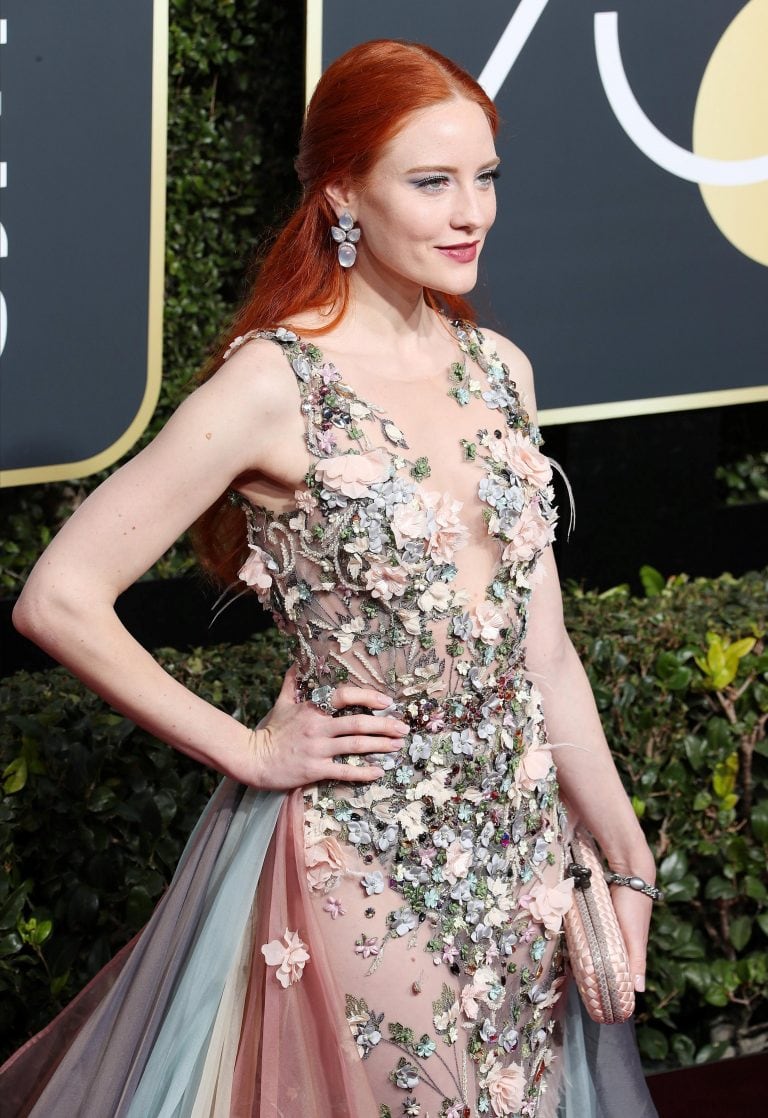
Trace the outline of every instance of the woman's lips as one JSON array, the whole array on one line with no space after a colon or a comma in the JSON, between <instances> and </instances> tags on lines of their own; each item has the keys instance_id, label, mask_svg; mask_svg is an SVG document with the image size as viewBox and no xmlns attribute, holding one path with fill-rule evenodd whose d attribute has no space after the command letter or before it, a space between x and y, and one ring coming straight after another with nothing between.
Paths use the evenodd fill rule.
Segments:
<instances>
[{"instance_id":1,"label":"woman's lips","mask_svg":"<svg viewBox=\"0 0 768 1118\"><path fill-rule=\"evenodd\" d=\"M471 243L466 243L447 246L437 246L439 251L444 255L460 263L468 263L474 261L477 255L477 247L479 242L476 241Z\"/></svg>"}]
</instances>

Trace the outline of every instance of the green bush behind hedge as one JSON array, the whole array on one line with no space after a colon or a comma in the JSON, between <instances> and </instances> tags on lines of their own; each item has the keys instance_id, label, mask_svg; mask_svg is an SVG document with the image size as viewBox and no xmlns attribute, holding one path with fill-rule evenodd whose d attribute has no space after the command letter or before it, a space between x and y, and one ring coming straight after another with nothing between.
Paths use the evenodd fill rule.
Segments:
<instances>
[{"instance_id":1,"label":"green bush behind hedge","mask_svg":"<svg viewBox=\"0 0 768 1118\"><path fill-rule=\"evenodd\" d=\"M655 908L650 947L648 993L639 1006L638 1037L647 1066L686 1064L759 1047L768 1032L765 1004L768 987L768 894L764 883L768 837L768 657L763 640L768 622L768 577L761 573L712 581L672 579L665 585L654 571L643 572L648 598L636 600L622 587L600 594L570 588L566 595L567 624L583 657L619 768L656 854L667 902ZM0 856L7 874L0 881L0 1039L6 1052L47 1021L145 921L171 874L185 840L216 780L214 775L172 751L105 706L62 669L42 673L18 673L0 685L0 759L5 783L0 808ZM247 644L182 654L168 649L159 654L164 665L193 691L252 722L267 710L288 661L283 639L274 631L254 636Z\"/></svg>"}]
</instances>

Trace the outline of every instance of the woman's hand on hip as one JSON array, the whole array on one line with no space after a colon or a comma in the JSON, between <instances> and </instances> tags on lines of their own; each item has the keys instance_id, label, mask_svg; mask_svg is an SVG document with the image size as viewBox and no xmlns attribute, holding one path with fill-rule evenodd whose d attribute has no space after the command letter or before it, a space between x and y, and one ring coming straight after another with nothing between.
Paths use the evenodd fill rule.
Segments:
<instances>
[{"instance_id":1,"label":"woman's hand on hip","mask_svg":"<svg viewBox=\"0 0 768 1118\"><path fill-rule=\"evenodd\" d=\"M252 734L254 779L250 782L256 787L273 790L287 790L324 781L371 782L385 773L378 764L340 765L333 759L342 755L386 754L399 752L409 728L408 724L391 715L355 714L332 716L309 701L296 701L296 670L292 667L286 674L279 694L272 709ZM357 705L381 712L393 704L392 698L374 688L341 684L331 691L331 704L336 711Z\"/></svg>"}]
</instances>

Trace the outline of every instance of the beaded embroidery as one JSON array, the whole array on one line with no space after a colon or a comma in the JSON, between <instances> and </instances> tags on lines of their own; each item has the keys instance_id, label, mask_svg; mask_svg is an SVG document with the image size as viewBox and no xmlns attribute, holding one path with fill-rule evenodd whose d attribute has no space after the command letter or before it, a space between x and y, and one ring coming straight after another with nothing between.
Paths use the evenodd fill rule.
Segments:
<instances>
[{"instance_id":1,"label":"beaded embroidery","mask_svg":"<svg viewBox=\"0 0 768 1118\"><path fill-rule=\"evenodd\" d=\"M432 470L426 457L411 458L406 434L379 408L359 398L317 348L286 328L237 338L229 353L255 336L279 343L297 377L312 464L292 511L278 514L244 503L251 554L241 574L292 639L303 698L347 680L395 694L397 712L411 727L402 756L367 756L384 769L384 778L366 786L337 782L306 791L305 828L309 889L323 897L328 919L351 917L331 894L341 879L357 872L363 916L353 951L370 975L386 965L388 943L404 938L447 976L432 1007L433 1034L419 1033L385 1017L359 991L347 996L347 1019L359 1053L364 1060L380 1044L392 1046L395 1057L389 1081L403 1093L403 1113L427 1115L420 1101L425 1090L430 1114L447 1118L482 1113L535 1116L554 1051L552 1007L560 995L560 922L570 902L572 880L563 881L561 847L562 813L537 690L525 675L523 644L537 559L553 537L555 521L550 463L538 450L541 435L529 419L507 370L476 329L455 322L454 333L465 360L450 367L448 393L461 408L481 398L490 412L489 426L460 441L467 467L478 472L477 492L488 534L497 542L498 560L482 600L473 604L459 584L456 556L469 541L458 500L430 488ZM453 1094L439 1089L431 1072L437 1054L450 1073ZM470 1099L467 1060L474 1062L477 1091ZM375 902L386 892L399 898L396 908ZM340 763L360 764L352 754Z\"/></svg>"}]
</instances>

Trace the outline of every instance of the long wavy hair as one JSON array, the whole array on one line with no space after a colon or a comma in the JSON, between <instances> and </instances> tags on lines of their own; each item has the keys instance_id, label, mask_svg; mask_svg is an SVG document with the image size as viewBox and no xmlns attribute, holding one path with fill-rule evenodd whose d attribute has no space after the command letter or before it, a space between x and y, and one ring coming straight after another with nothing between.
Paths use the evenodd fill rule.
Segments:
<instances>
[{"instance_id":1,"label":"long wavy hair","mask_svg":"<svg viewBox=\"0 0 768 1118\"><path fill-rule=\"evenodd\" d=\"M374 40L356 46L337 59L322 75L307 109L295 165L303 191L299 206L275 237L258 270L251 289L201 375L203 381L215 374L231 341L247 332L290 323L292 316L308 310L323 310L328 318L318 329L301 331L305 335L326 333L343 317L349 304L349 271L340 267L329 231L337 218L324 190L337 182L364 183L382 152L412 114L458 96L480 105L495 136L498 128L497 109L477 82L462 68L426 45L392 40ZM203 569L226 585L233 581L246 553L244 513L223 494L195 523L191 535ZM472 307L462 296L426 289L426 303L452 317L473 321Z\"/></svg>"}]
</instances>

